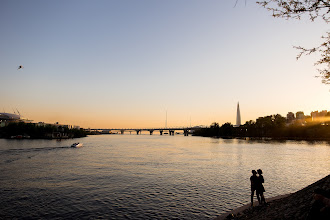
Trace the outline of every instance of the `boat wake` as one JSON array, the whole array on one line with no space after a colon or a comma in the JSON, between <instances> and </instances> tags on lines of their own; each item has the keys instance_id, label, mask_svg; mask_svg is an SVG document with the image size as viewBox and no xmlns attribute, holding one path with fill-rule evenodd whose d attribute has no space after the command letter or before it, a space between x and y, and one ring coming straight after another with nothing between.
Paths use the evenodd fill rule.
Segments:
<instances>
[{"instance_id":1,"label":"boat wake","mask_svg":"<svg viewBox=\"0 0 330 220\"><path fill-rule=\"evenodd\" d=\"M0 163L4 163L6 164L11 163L18 160L23 159L31 159L36 156L40 154L40 153L53 151L60 150L69 149L73 149L69 146L62 146L60 147L48 147L28 148L18 148L12 149L0 150Z\"/></svg>"},{"instance_id":2,"label":"boat wake","mask_svg":"<svg viewBox=\"0 0 330 220\"><path fill-rule=\"evenodd\" d=\"M30 148L18 148L12 149L0 150L0 153L20 153L31 152L48 151L62 149L69 149L72 147L68 146L64 146L60 147L46 147Z\"/></svg>"}]
</instances>

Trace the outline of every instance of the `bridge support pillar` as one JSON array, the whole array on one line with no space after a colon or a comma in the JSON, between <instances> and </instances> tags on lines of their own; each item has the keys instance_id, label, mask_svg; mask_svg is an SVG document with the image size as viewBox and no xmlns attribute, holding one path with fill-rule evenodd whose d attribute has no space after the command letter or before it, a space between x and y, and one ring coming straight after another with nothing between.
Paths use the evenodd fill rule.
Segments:
<instances>
[{"instance_id":1,"label":"bridge support pillar","mask_svg":"<svg viewBox=\"0 0 330 220\"><path fill-rule=\"evenodd\" d=\"M189 132L186 128L184 131L184 136L188 136Z\"/></svg>"},{"instance_id":2,"label":"bridge support pillar","mask_svg":"<svg viewBox=\"0 0 330 220\"><path fill-rule=\"evenodd\" d=\"M161 136L162 134L163 136L163 130L159 130Z\"/></svg>"},{"instance_id":3,"label":"bridge support pillar","mask_svg":"<svg viewBox=\"0 0 330 220\"><path fill-rule=\"evenodd\" d=\"M121 132L120 130L121 134L125 134L124 133L125 130L121 130Z\"/></svg>"},{"instance_id":4,"label":"bridge support pillar","mask_svg":"<svg viewBox=\"0 0 330 220\"><path fill-rule=\"evenodd\" d=\"M169 130L169 135L172 136L170 135L174 136L174 130Z\"/></svg>"},{"instance_id":5,"label":"bridge support pillar","mask_svg":"<svg viewBox=\"0 0 330 220\"><path fill-rule=\"evenodd\" d=\"M151 135L152 135L154 130L149 130L150 134Z\"/></svg>"},{"instance_id":6,"label":"bridge support pillar","mask_svg":"<svg viewBox=\"0 0 330 220\"><path fill-rule=\"evenodd\" d=\"M130 136L132 131L128 131L130 132Z\"/></svg>"},{"instance_id":7,"label":"bridge support pillar","mask_svg":"<svg viewBox=\"0 0 330 220\"><path fill-rule=\"evenodd\" d=\"M136 130L138 136L141 132L141 130Z\"/></svg>"}]
</instances>

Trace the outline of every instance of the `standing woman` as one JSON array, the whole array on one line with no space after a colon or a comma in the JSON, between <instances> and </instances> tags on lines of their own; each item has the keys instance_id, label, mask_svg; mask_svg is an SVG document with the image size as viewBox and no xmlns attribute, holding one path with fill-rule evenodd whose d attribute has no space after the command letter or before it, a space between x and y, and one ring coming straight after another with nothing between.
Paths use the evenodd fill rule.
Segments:
<instances>
[{"instance_id":1,"label":"standing woman","mask_svg":"<svg viewBox=\"0 0 330 220\"><path fill-rule=\"evenodd\" d=\"M257 184L258 182L258 186L256 188L256 193L258 198L260 194L261 200L260 202L258 199L259 203L260 204L266 204L265 198L264 197L263 192L265 192L264 185L263 187L264 179L262 175L262 170L260 169L258 169L257 172L259 176L257 177L258 179Z\"/></svg>"},{"instance_id":2,"label":"standing woman","mask_svg":"<svg viewBox=\"0 0 330 220\"><path fill-rule=\"evenodd\" d=\"M259 203L260 205L260 199L258 194L257 192L259 191L256 191L257 190L258 184L258 178L256 174L258 173L254 170L252 170L252 174L254 174L250 177L251 187L251 206L253 206L253 202L254 192L255 190L256 192L258 201Z\"/></svg>"}]
</instances>

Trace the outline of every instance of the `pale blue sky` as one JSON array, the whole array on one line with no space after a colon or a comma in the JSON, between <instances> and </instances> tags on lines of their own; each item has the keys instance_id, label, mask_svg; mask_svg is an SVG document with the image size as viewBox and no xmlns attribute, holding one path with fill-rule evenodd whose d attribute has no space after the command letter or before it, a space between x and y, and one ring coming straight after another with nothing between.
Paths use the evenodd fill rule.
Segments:
<instances>
[{"instance_id":1,"label":"pale blue sky","mask_svg":"<svg viewBox=\"0 0 330 220\"><path fill-rule=\"evenodd\" d=\"M313 64L319 58L313 55L296 61L297 51L291 46L296 45L312 47L321 42L321 35L330 29L323 21L309 22L308 18L298 21L271 18L271 13L260 7L253 1L239 1L234 9L235 0L159 0L55 1L29 1L1 0L0 5L0 43L1 111L12 111L12 108L18 108L24 116L36 121L55 122L77 124L86 127L152 127L163 126L165 122L165 112L168 111L168 126L188 125L191 119L193 125L230 122L235 123L236 105L240 101L243 122L262 116L279 113L285 116L288 111L295 112L301 110L308 114L313 110L330 110L330 97L329 86L321 84L321 80L313 77L318 74ZM18 65L23 65L25 69L17 71Z\"/></svg>"}]
</instances>

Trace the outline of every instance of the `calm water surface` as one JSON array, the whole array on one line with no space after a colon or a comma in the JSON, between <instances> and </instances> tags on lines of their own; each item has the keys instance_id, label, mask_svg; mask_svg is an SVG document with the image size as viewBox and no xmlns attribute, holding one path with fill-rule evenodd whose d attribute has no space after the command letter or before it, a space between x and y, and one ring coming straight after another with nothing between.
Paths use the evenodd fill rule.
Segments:
<instances>
[{"instance_id":1,"label":"calm water surface","mask_svg":"<svg viewBox=\"0 0 330 220\"><path fill-rule=\"evenodd\" d=\"M56 141L52 140L0 140L0 218L45 218L58 219L69 218L92 219L206 219L213 218L231 209L249 202L250 184L249 179L252 169L260 169L264 171L266 198L296 191L329 174L330 166L330 144L325 142L316 142L312 143L291 141L283 142L250 141L244 140L227 140L197 137L146 135L104 135L100 136L92 136L78 140L84 143L84 147L76 149L69 146L77 140Z\"/></svg>"}]
</instances>

